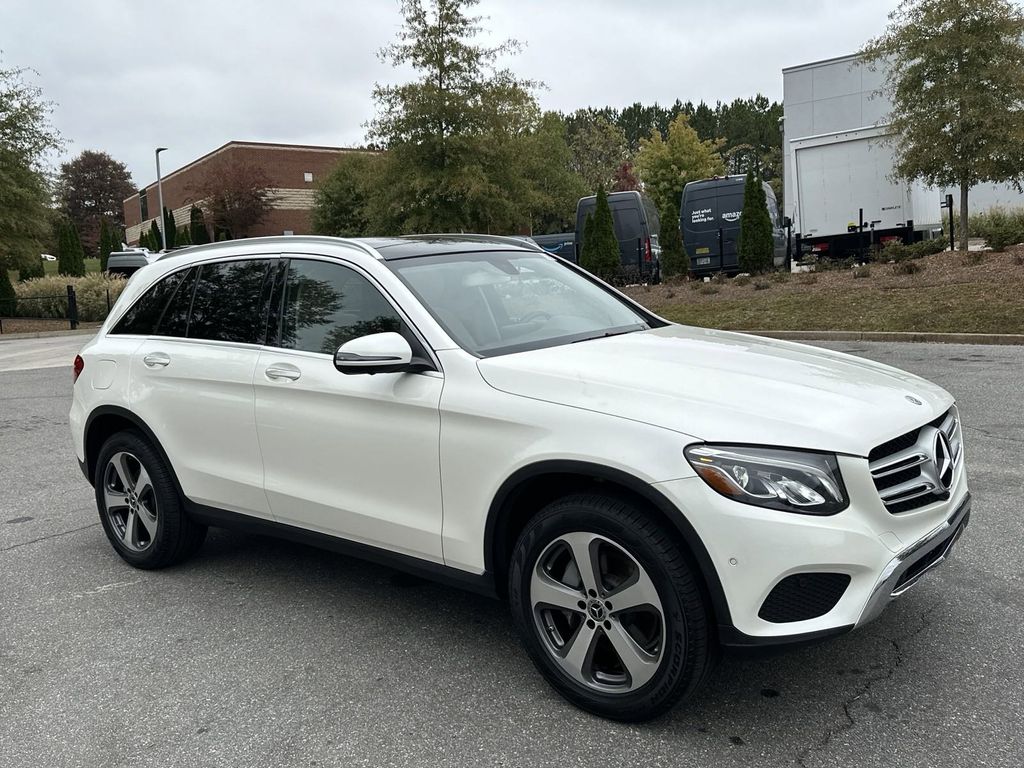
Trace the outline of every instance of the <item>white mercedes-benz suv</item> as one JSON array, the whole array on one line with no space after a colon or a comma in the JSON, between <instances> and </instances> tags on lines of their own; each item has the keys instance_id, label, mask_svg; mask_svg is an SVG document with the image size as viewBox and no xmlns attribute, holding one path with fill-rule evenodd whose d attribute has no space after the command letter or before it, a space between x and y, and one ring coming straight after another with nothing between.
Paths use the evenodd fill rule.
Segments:
<instances>
[{"instance_id":1,"label":"white mercedes-benz suv","mask_svg":"<svg viewBox=\"0 0 1024 768\"><path fill-rule=\"evenodd\" d=\"M161 258L135 274L100 331L76 357L71 425L76 456L95 493L101 523L116 552L134 567L159 569L196 553L209 526L243 526L365 557L506 599L526 648L541 673L567 700L620 721L653 718L696 689L722 646L772 645L826 638L863 625L945 558L967 524L970 509L961 426L953 398L941 388L897 369L809 346L670 324L575 266L519 240L480 236L426 236L394 239L263 238L188 248Z\"/></svg>"}]
</instances>

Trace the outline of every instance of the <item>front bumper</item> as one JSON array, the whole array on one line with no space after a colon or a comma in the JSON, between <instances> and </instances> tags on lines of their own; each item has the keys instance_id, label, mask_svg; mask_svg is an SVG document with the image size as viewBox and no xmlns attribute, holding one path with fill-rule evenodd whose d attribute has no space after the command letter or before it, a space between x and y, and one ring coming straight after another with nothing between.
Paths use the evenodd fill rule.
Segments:
<instances>
[{"instance_id":1,"label":"front bumper","mask_svg":"<svg viewBox=\"0 0 1024 768\"><path fill-rule=\"evenodd\" d=\"M914 586L922 576L937 567L949 557L953 548L969 524L971 508L971 497L968 493L951 516L919 541L904 550L892 559L881 574L858 624L862 625L878 617L890 601L902 595Z\"/></svg>"},{"instance_id":2,"label":"front bumper","mask_svg":"<svg viewBox=\"0 0 1024 768\"><path fill-rule=\"evenodd\" d=\"M875 619L890 601L910 589L920 578L946 560L969 519L971 505L964 462L958 464L949 496L905 513L891 514L883 507L864 458L839 456L840 466L852 504L845 510L832 516L813 516L767 510L731 501L714 492L700 478L687 478L654 484L684 515L708 551L724 600L716 603L720 639L725 645L746 647L808 642L840 634ZM761 610L775 587L823 574L840 574L849 580L831 608L793 620L771 617Z\"/></svg>"}]
</instances>

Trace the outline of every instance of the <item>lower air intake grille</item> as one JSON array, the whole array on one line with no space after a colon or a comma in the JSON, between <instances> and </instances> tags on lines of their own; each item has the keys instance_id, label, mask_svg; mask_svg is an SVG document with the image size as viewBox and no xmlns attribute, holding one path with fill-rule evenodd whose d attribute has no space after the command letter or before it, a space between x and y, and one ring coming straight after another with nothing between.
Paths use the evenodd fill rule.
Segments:
<instances>
[{"instance_id":1,"label":"lower air intake grille","mask_svg":"<svg viewBox=\"0 0 1024 768\"><path fill-rule=\"evenodd\" d=\"M836 605L852 579L848 574L828 573L804 573L787 576L773 588L761 607L758 615L763 620L774 623L784 623L800 621L816 618L827 613Z\"/></svg>"}]
</instances>

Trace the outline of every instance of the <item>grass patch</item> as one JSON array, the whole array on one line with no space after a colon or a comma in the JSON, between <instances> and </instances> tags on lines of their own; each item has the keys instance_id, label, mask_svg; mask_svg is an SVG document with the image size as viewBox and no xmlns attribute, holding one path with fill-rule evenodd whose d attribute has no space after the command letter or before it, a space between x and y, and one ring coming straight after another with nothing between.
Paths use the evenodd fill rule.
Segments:
<instances>
[{"instance_id":1,"label":"grass patch","mask_svg":"<svg viewBox=\"0 0 1024 768\"><path fill-rule=\"evenodd\" d=\"M714 295L720 293L721 288L713 283L708 283L706 284L702 284L700 287L699 293L703 295Z\"/></svg>"},{"instance_id":2,"label":"grass patch","mask_svg":"<svg viewBox=\"0 0 1024 768\"><path fill-rule=\"evenodd\" d=\"M726 329L908 331L933 332L1024 333L1024 308L1019 287L1007 286L1000 290L988 285L946 285L911 290L875 289L870 287L850 293L825 293L811 297L805 295L755 294L742 299L718 299L712 304L674 305L657 310L668 319L685 324Z\"/></svg>"},{"instance_id":3,"label":"grass patch","mask_svg":"<svg viewBox=\"0 0 1024 768\"><path fill-rule=\"evenodd\" d=\"M785 283L776 283L765 277L752 278L755 290L731 280L720 286L716 294L703 294L699 289L713 284L696 283L694 291L674 291L671 297L664 286L654 286L650 293L627 290L633 297L669 320L691 325L736 330L817 330L1024 334L1024 245L1002 254L987 252L979 265L967 266L961 254L946 252L906 260L892 265L872 265L871 279L852 279L852 270L801 273Z\"/></svg>"},{"instance_id":4,"label":"grass patch","mask_svg":"<svg viewBox=\"0 0 1024 768\"><path fill-rule=\"evenodd\" d=\"M861 265L853 269L852 274L854 279L862 279L869 278L871 273L869 266L865 265Z\"/></svg>"}]
</instances>

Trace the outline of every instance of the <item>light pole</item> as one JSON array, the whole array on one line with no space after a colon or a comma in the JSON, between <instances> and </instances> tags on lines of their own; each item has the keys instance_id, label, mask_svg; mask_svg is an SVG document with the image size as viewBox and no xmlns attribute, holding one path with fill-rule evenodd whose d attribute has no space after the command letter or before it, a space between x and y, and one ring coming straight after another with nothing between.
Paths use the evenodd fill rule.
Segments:
<instances>
[{"instance_id":1,"label":"light pole","mask_svg":"<svg viewBox=\"0 0 1024 768\"><path fill-rule=\"evenodd\" d=\"M164 210L162 190L162 181L159 154L168 148L160 147L155 150L157 178L160 227L162 243L162 250L166 251L167 247L166 228L166 221L164 215Z\"/></svg>"}]
</instances>

